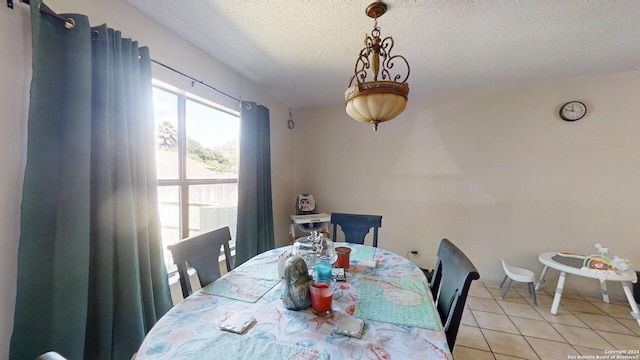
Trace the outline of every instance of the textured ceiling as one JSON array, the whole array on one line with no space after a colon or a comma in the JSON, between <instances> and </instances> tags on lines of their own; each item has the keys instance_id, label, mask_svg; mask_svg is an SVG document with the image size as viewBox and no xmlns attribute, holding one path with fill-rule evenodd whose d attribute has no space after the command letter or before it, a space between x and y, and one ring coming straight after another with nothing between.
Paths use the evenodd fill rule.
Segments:
<instances>
[{"instance_id":1,"label":"textured ceiling","mask_svg":"<svg viewBox=\"0 0 640 360\"><path fill-rule=\"evenodd\" d=\"M412 95L462 91L469 89L570 77L620 72L640 69L640 0L396 0L387 2L389 11L378 20L383 37L391 35L395 41L394 53L406 56L411 66L409 102ZM132 5L264 88L292 108L344 103L343 95L353 71L357 54L363 46L363 38L373 29L373 20L365 15L364 10L371 1L353 0L126 0ZM181 69L197 76L198 70Z\"/></svg>"}]
</instances>

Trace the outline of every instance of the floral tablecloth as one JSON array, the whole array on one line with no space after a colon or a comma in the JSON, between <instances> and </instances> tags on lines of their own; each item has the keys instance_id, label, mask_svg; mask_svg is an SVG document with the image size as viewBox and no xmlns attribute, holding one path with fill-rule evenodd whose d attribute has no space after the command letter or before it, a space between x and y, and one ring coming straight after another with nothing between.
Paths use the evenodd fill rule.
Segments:
<instances>
[{"instance_id":1,"label":"floral tablecloth","mask_svg":"<svg viewBox=\"0 0 640 360\"><path fill-rule=\"evenodd\" d=\"M365 319L365 330L361 339L344 336L333 333L335 325L331 317L316 316L310 309L299 311L286 310L280 298L283 284L279 283L272 287L264 286L259 288L265 293L255 302L256 291L251 291L247 300L211 294L216 292L206 288L195 293L172 308L150 331L136 355L136 360L151 359L329 359L335 360L380 359L452 359L445 336L434 308L426 313L435 318L426 321L429 326L417 327ZM377 279L395 284L403 284L407 282L413 287L422 282L426 286L426 278L418 267L402 256L377 248L374 254L375 268L362 266L353 261L347 272L347 282L337 282L333 303L333 310L353 316L356 312L361 284ZM235 273L261 271L264 279L272 277L266 271L277 271L278 256L291 247L282 247L258 255L236 269L225 279L216 282L233 281ZM229 317L242 314L253 315L258 321L241 335L219 330L219 325ZM419 293L426 298L428 305L434 307L430 292L419 289ZM356 250L366 250L364 245L338 243ZM426 303L412 300L406 303ZM404 296L391 297L403 300Z\"/></svg>"}]
</instances>

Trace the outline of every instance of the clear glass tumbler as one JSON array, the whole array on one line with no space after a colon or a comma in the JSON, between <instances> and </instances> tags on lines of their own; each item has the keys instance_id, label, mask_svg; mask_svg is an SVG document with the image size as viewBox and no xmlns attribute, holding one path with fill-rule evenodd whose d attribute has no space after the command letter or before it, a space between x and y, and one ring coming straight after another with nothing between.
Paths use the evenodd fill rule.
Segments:
<instances>
[{"instance_id":1,"label":"clear glass tumbler","mask_svg":"<svg viewBox=\"0 0 640 360\"><path fill-rule=\"evenodd\" d=\"M311 304L312 310L316 315L326 316L332 314L332 301L335 285L335 281L331 279L316 279L313 283L310 288L311 296Z\"/></svg>"}]
</instances>

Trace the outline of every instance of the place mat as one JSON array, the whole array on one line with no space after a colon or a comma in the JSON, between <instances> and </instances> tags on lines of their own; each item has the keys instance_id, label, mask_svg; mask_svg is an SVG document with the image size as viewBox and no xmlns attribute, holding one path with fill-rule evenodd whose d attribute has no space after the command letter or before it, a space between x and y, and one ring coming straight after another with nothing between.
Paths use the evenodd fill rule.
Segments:
<instances>
[{"instance_id":1,"label":"place mat","mask_svg":"<svg viewBox=\"0 0 640 360\"><path fill-rule=\"evenodd\" d=\"M439 318L431 301L424 283L418 280L371 277L364 276L360 282L360 291L354 316L360 318L402 325L424 328L434 330L440 330Z\"/></svg>"},{"instance_id":2,"label":"place mat","mask_svg":"<svg viewBox=\"0 0 640 360\"><path fill-rule=\"evenodd\" d=\"M350 261L372 261L376 250L376 248L368 246L359 246L357 247L350 247L351 249L350 257Z\"/></svg>"},{"instance_id":3,"label":"place mat","mask_svg":"<svg viewBox=\"0 0 640 360\"><path fill-rule=\"evenodd\" d=\"M240 267L231 272L226 274L217 280L203 288L202 292L208 294L225 297L246 302L254 303L275 286L280 280L278 276L277 263L259 263L246 267Z\"/></svg>"},{"instance_id":4,"label":"place mat","mask_svg":"<svg viewBox=\"0 0 640 360\"><path fill-rule=\"evenodd\" d=\"M258 353L260 359L298 359L321 360L330 360L329 354L316 349L293 345L280 344L270 340L253 337L229 333L222 333L217 336L206 340L206 346L199 346L200 354L189 354L191 358L208 358L215 357L216 354L220 354L220 350L224 348L224 356L225 360L236 360L255 359Z\"/></svg>"}]
</instances>

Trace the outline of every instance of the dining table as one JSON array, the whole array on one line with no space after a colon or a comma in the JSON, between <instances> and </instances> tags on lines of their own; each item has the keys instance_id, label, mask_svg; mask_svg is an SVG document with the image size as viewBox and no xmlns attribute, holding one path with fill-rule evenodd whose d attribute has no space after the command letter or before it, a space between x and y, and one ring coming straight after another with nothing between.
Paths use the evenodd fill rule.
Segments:
<instances>
[{"instance_id":1,"label":"dining table","mask_svg":"<svg viewBox=\"0 0 640 360\"><path fill-rule=\"evenodd\" d=\"M349 268L345 271L345 281L336 281L332 304L332 314L324 316L314 314L311 308L300 310L290 310L286 308L281 297L285 286L278 272L278 261L292 249L290 245L273 249L257 255L175 305L150 330L136 354L136 360L153 359L328 359L338 360L379 359L452 359L443 327L425 276L420 268L404 257L386 250L365 245L339 242L334 244L351 248ZM251 319L250 326L242 331L227 331L220 327L232 318ZM346 320L350 323L364 324L362 333L346 335L339 330Z\"/></svg>"}]
</instances>

